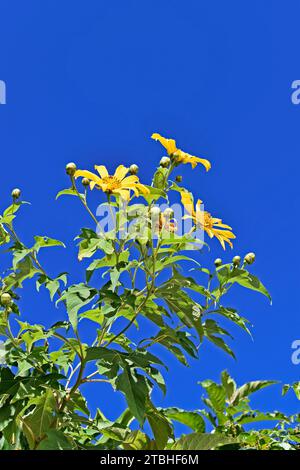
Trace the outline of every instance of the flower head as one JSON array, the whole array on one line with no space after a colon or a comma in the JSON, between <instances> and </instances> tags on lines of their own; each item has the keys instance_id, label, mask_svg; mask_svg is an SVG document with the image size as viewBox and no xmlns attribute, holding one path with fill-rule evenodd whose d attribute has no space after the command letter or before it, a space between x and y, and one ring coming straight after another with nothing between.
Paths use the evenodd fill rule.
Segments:
<instances>
[{"instance_id":1,"label":"flower head","mask_svg":"<svg viewBox=\"0 0 300 470\"><path fill-rule=\"evenodd\" d=\"M226 241L232 249L233 246L231 240L237 237L232 233L232 228L225 224L223 224L221 219L212 217L212 216L209 212L201 210L201 206L202 202L200 199L197 202L195 208L191 194L188 192L181 192L181 200L186 210L190 215L189 217L194 221L195 225L200 227L208 234L210 238L216 237L219 240L224 250Z\"/></svg>"},{"instance_id":2,"label":"flower head","mask_svg":"<svg viewBox=\"0 0 300 470\"><path fill-rule=\"evenodd\" d=\"M185 164L190 163L193 169L196 167L198 163L202 164L206 169L207 172L211 168L211 164L208 160L196 157L189 154L177 148L175 140L162 137L159 133L153 133L151 138L160 142L167 151L168 155L174 160L177 165L181 163Z\"/></svg>"},{"instance_id":3,"label":"flower head","mask_svg":"<svg viewBox=\"0 0 300 470\"><path fill-rule=\"evenodd\" d=\"M98 175L86 170L77 170L75 174L75 178L82 177L90 180L90 188L92 189L97 188L109 194L119 195L122 199L129 200L131 189L138 197L140 193L145 194L149 194L149 189L140 183L137 175L126 176L130 170L123 165L119 165L113 175L109 175L106 167L102 165L98 166L96 164L95 168L99 175Z\"/></svg>"}]
</instances>

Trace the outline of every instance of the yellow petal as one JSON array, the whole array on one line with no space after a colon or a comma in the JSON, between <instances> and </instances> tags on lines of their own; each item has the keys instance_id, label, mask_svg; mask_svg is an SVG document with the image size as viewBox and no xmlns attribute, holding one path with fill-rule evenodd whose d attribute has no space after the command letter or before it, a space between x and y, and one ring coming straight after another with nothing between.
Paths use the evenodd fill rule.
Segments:
<instances>
[{"instance_id":1,"label":"yellow petal","mask_svg":"<svg viewBox=\"0 0 300 470\"><path fill-rule=\"evenodd\" d=\"M97 166L99 165L95 165L95 168L98 172L100 174L101 178L105 178L109 176L109 174L105 166L103 165Z\"/></svg>"},{"instance_id":2,"label":"yellow petal","mask_svg":"<svg viewBox=\"0 0 300 470\"><path fill-rule=\"evenodd\" d=\"M176 142L174 139L170 139L162 137L161 135L157 133L153 133L151 137L151 138L160 142L167 151L169 155L173 154L177 150L176 146Z\"/></svg>"},{"instance_id":3,"label":"yellow petal","mask_svg":"<svg viewBox=\"0 0 300 470\"><path fill-rule=\"evenodd\" d=\"M123 165L119 165L116 170L114 176L116 178L120 181L122 181L125 177L129 170L129 168L127 168Z\"/></svg>"},{"instance_id":4,"label":"yellow petal","mask_svg":"<svg viewBox=\"0 0 300 470\"><path fill-rule=\"evenodd\" d=\"M225 246L225 244L223 238L217 234L215 234L216 237L219 241L221 245L224 250L226 249Z\"/></svg>"},{"instance_id":5,"label":"yellow petal","mask_svg":"<svg viewBox=\"0 0 300 470\"><path fill-rule=\"evenodd\" d=\"M138 189L137 190L137 185L133 184L134 185L130 186L130 190L131 189L133 190L136 197L138 197L140 195Z\"/></svg>"},{"instance_id":6,"label":"yellow petal","mask_svg":"<svg viewBox=\"0 0 300 470\"><path fill-rule=\"evenodd\" d=\"M130 191L125 189L117 189L113 191L114 195L115 193L120 195L122 199L126 200L127 201L129 200L130 196Z\"/></svg>"},{"instance_id":7,"label":"yellow petal","mask_svg":"<svg viewBox=\"0 0 300 470\"><path fill-rule=\"evenodd\" d=\"M98 176L91 172L86 170L77 170L75 173L75 178L81 177L86 178L90 180L95 182L97 184L101 184L101 180Z\"/></svg>"},{"instance_id":8,"label":"yellow petal","mask_svg":"<svg viewBox=\"0 0 300 470\"><path fill-rule=\"evenodd\" d=\"M177 161L184 164L190 163L193 169L194 168L196 167L198 163L202 164L206 169L207 172L211 167L211 165L209 161L189 154L181 150L177 150L175 155L177 156Z\"/></svg>"},{"instance_id":9,"label":"yellow petal","mask_svg":"<svg viewBox=\"0 0 300 470\"><path fill-rule=\"evenodd\" d=\"M218 227L230 230L233 230L231 229L233 228L228 225L222 223L222 221L218 222L215 222L215 219L213 219L214 221L214 225L216 225Z\"/></svg>"},{"instance_id":10,"label":"yellow petal","mask_svg":"<svg viewBox=\"0 0 300 470\"><path fill-rule=\"evenodd\" d=\"M211 169L211 163L206 159L197 158L197 162L202 164L205 168L207 172L208 171Z\"/></svg>"},{"instance_id":11,"label":"yellow petal","mask_svg":"<svg viewBox=\"0 0 300 470\"><path fill-rule=\"evenodd\" d=\"M181 194L181 201L183 205L189 214L194 215L195 211L194 210L193 200L191 194L187 191L182 191Z\"/></svg>"},{"instance_id":12,"label":"yellow petal","mask_svg":"<svg viewBox=\"0 0 300 470\"><path fill-rule=\"evenodd\" d=\"M137 183L135 186L138 190L140 193L145 194L149 194L150 192L149 188L148 188L142 184L141 183Z\"/></svg>"},{"instance_id":13,"label":"yellow petal","mask_svg":"<svg viewBox=\"0 0 300 470\"><path fill-rule=\"evenodd\" d=\"M139 182L139 178L135 175L132 175L127 177L122 180L122 186L126 187L124 186L127 184L133 184Z\"/></svg>"},{"instance_id":14,"label":"yellow petal","mask_svg":"<svg viewBox=\"0 0 300 470\"><path fill-rule=\"evenodd\" d=\"M211 239L212 238L213 238L215 234L214 235L214 231L208 228L204 228L204 229Z\"/></svg>"}]
</instances>

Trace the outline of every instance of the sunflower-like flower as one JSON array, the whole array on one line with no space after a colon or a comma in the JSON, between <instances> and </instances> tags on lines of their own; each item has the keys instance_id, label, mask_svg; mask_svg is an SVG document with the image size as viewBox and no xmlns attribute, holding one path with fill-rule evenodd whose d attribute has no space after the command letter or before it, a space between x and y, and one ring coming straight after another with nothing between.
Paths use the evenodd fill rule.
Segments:
<instances>
[{"instance_id":1,"label":"sunflower-like flower","mask_svg":"<svg viewBox=\"0 0 300 470\"><path fill-rule=\"evenodd\" d=\"M96 164L95 169L99 175L98 175L86 170L77 170L75 174L75 178L81 177L86 178L90 181L90 189L94 189L95 187L109 194L119 195L122 199L129 200L131 189L137 197L141 194L149 194L149 189L139 182L138 176L134 175L126 177L130 169L120 164L113 175L109 175L106 167L102 165L98 166Z\"/></svg>"},{"instance_id":2,"label":"sunflower-like flower","mask_svg":"<svg viewBox=\"0 0 300 470\"><path fill-rule=\"evenodd\" d=\"M175 140L162 137L159 133L153 133L151 138L160 142L167 151L168 155L173 158L177 165L181 163L186 164L190 163L193 169L197 166L198 163L202 164L205 167L206 171L210 170L212 164L208 160L196 157L189 154L177 148Z\"/></svg>"},{"instance_id":3,"label":"sunflower-like flower","mask_svg":"<svg viewBox=\"0 0 300 470\"><path fill-rule=\"evenodd\" d=\"M231 227L225 224L223 224L221 219L212 217L212 216L209 212L201 210L202 201L198 198L195 208L191 194L188 192L181 192L181 200L186 210L191 216L184 216L191 218L195 224L197 226L203 229L207 233L210 238L216 237L225 251L225 243L227 242L232 249L233 246L231 240L236 238L232 231Z\"/></svg>"}]
</instances>

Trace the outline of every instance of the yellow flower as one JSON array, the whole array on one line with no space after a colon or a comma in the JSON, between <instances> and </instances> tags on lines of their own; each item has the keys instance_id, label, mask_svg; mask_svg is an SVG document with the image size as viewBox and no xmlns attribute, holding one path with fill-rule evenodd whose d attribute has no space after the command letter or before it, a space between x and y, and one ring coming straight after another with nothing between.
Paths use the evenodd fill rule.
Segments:
<instances>
[{"instance_id":1,"label":"yellow flower","mask_svg":"<svg viewBox=\"0 0 300 470\"><path fill-rule=\"evenodd\" d=\"M151 138L160 142L167 151L168 155L174 158L174 159L177 164L181 163L185 164L190 163L193 169L196 167L198 163L202 164L206 169L207 172L211 168L211 164L208 160L196 157L189 154L181 150L176 147L176 141L173 139L163 138L159 133L153 133Z\"/></svg>"},{"instance_id":2,"label":"yellow flower","mask_svg":"<svg viewBox=\"0 0 300 470\"><path fill-rule=\"evenodd\" d=\"M137 197L140 193L145 194L149 194L149 189L143 185L139 183L139 178L135 175L133 175L126 177L130 169L120 164L113 175L109 175L106 167L102 165L98 166L96 164L95 168L100 176L89 171L83 170L77 170L75 174L75 178L82 177L90 180L90 188L92 189L95 187L109 194L120 195L124 200L129 200L130 196L130 190L133 190Z\"/></svg>"},{"instance_id":3,"label":"yellow flower","mask_svg":"<svg viewBox=\"0 0 300 470\"><path fill-rule=\"evenodd\" d=\"M193 201L191 194L188 192L181 192L181 200L186 210L190 215L189 217L194 221L195 225L199 226L208 234L210 238L216 237L219 240L224 250L226 241L232 249L233 246L231 240L237 237L232 233L232 229L229 225L223 224L221 219L212 217L210 213L206 211L201 210L202 201L199 199L195 207Z\"/></svg>"}]
</instances>

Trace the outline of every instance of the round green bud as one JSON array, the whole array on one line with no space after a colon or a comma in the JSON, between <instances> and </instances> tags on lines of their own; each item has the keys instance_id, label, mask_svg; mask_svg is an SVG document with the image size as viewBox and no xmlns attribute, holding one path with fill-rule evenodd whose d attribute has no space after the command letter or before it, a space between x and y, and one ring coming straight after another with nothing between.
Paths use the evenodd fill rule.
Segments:
<instances>
[{"instance_id":1,"label":"round green bud","mask_svg":"<svg viewBox=\"0 0 300 470\"><path fill-rule=\"evenodd\" d=\"M15 200L20 198L21 194L21 190L19 188L15 188L15 190L14 188L11 194L12 198L15 199Z\"/></svg>"},{"instance_id":2,"label":"round green bud","mask_svg":"<svg viewBox=\"0 0 300 470\"><path fill-rule=\"evenodd\" d=\"M234 256L234 258L232 260L233 265L237 267L238 266L239 266L241 261L241 257L239 256Z\"/></svg>"},{"instance_id":3,"label":"round green bud","mask_svg":"<svg viewBox=\"0 0 300 470\"><path fill-rule=\"evenodd\" d=\"M249 253L245 256L244 260L248 265L249 263L249 265L254 263L255 259L256 258L255 253L251 252Z\"/></svg>"},{"instance_id":4,"label":"round green bud","mask_svg":"<svg viewBox=\"0 0 300 470\"><path fill-rule=\"evenodd\" d=\"M12 298L10 294L8 293L3 293L0 298L0 301L3 306L8 307L12 302Z\"/></svg>"},{"instance_id":5,"label":"round green bud","mask_svg":"<svg viewBox=\"0 0 300 470\"><path fill-rule=\"evenodd\" d=\"M177 183L178 182L182 182L182 178L183 179L181 175L177 175L175 179Z\"/></svg>"},{"instance_id":6,"label":"round green bud","mask_svg":"<svg viewBox=\"0 0 300 470\"><path fill-rule=\"evenodd\" d=\"M218 258L214 261L214 265L217 267L218 267L222 266L223 262L222 263L222 259Z\"/></svg>"},{"instance_id":7,"label":"round green bud","mask_svg":"<svg viewBox=\"0 0 300 470\"><path fill-rule=\"evenodd\" d=\"M88 178L83 178L82 181L82 185L86 187L89 186L90 182Z\"/></svg>"},{"instance_id":8,"label":"round green bud","mask_svg":"<svg viewBox=\"0 0 300 470\"><path fill-rule=\"evenodd\" d=\"M129 168L130 174L132 175L136 175L138 173L139 169L138 165L134 164L132 164Z\"/></svg>"},{"instance_id":9,"label":"round green bud","mask_svg":"<svg viewBox=\"0 0 300 470\"><path fill-rule=\"evenodd\" d=\"M165 156L161 158L160 162L160 166L164 168L170 167L169 166L171 161L169 157Z\"/></svg>"},{"instance_id":10,"label":"round green bud","mask_svg":"<svg viewBox=\"0 0 300 470\"><path fill-rule=\"evenodd\" d=\"M71 162L66 165L66 173L70 176L74 176L75 172L76 172L77 168L76 164L72 162Z\"/></svg>"}]
</instances>

